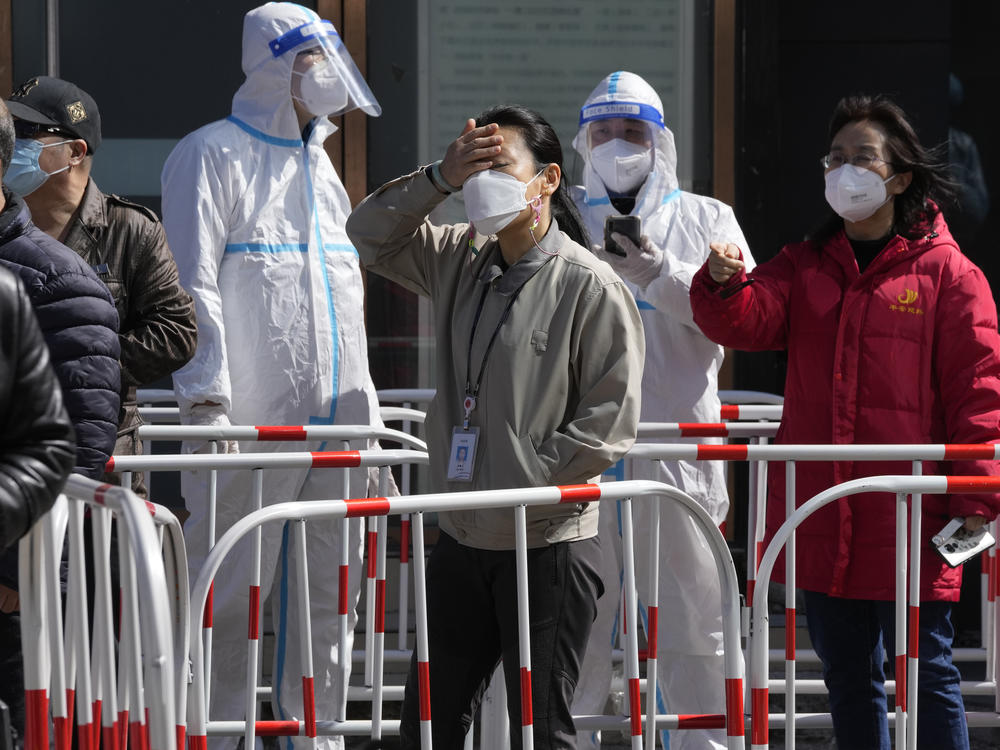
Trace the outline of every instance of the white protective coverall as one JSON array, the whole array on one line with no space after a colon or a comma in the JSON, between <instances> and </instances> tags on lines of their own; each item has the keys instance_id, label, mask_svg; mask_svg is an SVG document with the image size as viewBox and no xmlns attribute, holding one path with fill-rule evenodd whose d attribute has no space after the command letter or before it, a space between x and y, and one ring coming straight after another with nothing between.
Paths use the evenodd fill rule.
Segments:
<instances>
[{"instance_id":1,"label":"white protective coverall","mask_svg":"<svg viewBox=\"0 0 1000 750\"><path fill-rule=\"evenodd\" d=\"M317 117L301 131L292 102L289 86L297 50L321 48L350 85L346 109L360 108L375 116L381 111L329 22L321 21L312 10L290 3L269 3L245 15L242 66L247 78L233 98L232 115L188 134L170 154L162 174L164 225L185 287L195 299L199 340L195 357L172 377L182 413L191 423L191 406L208 401L220 404L221 424L278 425L341 424L382 426L368 364L359 259L343 228L352 207L322 143L336 128L326 117ZM337 665L337 637L352 637L361 576L362 528L357 518L343 540L339 521L308 524L308 557L317 719L339 719L346 704L340 682L351 664ZM244 717L251 543L239 545L215 577L211 719L238 720ZM276 719L303 719L295 563L288 527L264 525L260 601L271 595L275 645L272 701ZM342 497L343 469L264 471L264 503ZM196 577L208 552L208 472L183 472L182 492L191 515L184 528L192 578ZM252 476L247 472L219 472L216 538L252 509ZM341 635L338 624L338 569L342 543L350 549L349 632ZM241 452L320 450L317 443L246 443L239 445ZM350 496L363 497L369 492L368 471L351 470ZM343 747L342 738L319 737L319 748ZM284 747L310 745L307 737L282 742ZM236 747L237 738L220 738L215 747Z\"/></svg>"},{"instance_id":2,"label":"white protective coverall","mask_svg":"<svg viewBox=\"0 0 1000 750\"><path fill-rule=\"evenodd\" d=\"M616 71L596 86L581 111L581 128L573 144L584 160L583 184L571 191L594 242L603 242L605 217L619 215L591 162L587 131L590 122L601 117L635 117L649 121L655 152L652 170L637 193L633 214L642 218L641 233L664 252L659 275L643 289L626 280L637 301L645 332L646 355L642 389L641 422L719 421L717 376L725 352L704 336L694 323L688 296L692 278L709 254L709 242L733 242L743 249L748 268L753 266L747 243L730 207L714 199L680 191L676 174L677 156L672 132L664 126L661 100L649 84L635 74ZM716 567L706 540L681 507L663 501L660 505L657 697L659 714L723 713L725 701L720 592ZM621 550L619 518L613 505L602 509L600 523L606 592L599 603L573 707L574 714L602 714L611 684L611 650L619 628ZM723 462L672 462L625 459L617 478L653 479L680 488L701 503L718 524L725 519L729 503ZM645 627L649 561L649 500L633 502L637 580L641 615ZM725 730L686 730L662 734L663 746L675 748L725 748ZM600 747L599 734L578 733L579 748ZM593 107L606 102L637 105L627 109Z\"/></svg>"}]
</instances>

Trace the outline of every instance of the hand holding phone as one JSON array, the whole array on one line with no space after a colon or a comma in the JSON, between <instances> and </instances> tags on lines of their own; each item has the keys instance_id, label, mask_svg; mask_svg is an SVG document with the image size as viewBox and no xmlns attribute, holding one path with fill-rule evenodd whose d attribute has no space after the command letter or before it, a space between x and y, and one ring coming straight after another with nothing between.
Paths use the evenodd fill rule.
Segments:
<instances>
[{"instance_id":1,"label":"hand holding phone","mask_svg":"<svg viewBox=\"0 0 1000 750\"><path fill-rule=\"evenodd\" d=\"M604 251L626 258L627 252L612 238L611 234L616 232L625 236L637 247L640 245L641 227L641 220L639 216L628 215L624 216L608 216L605 222L604 235Z\"/></svg>"}]
</instances>

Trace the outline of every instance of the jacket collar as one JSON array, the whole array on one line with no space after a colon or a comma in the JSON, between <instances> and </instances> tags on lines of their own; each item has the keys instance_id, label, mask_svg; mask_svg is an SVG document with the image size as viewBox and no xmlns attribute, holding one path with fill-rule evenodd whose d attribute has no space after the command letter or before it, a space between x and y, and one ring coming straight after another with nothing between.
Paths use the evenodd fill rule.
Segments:
<instances>
[{"instance_id":1,"label":"jacket collar","mask_svg":"<svg viewBox=\"0 0 1000 750\"><path fill-rule=\"evenodd\" d=\"M27 226L30 222L30 211L21 197L3 187L2 192L5 202L4 208L0 215L0 244L4 244L16 237L24 234Z\"/></svg>"},{"instance_id":2,"label":"jacket collar","mask_svg":"<svg viewBox=\"0 0 1000 750\"><path fill-rule=\"evenodd\" d=\"M945 244L957 246L940 211L937 211L932 221L928 222L925 234L917 239L908 239L900 235L894 235L866 269L865 274L882 272L898 263L924 253L933 248ZM824 251L830 254L845 270L849 275L860 276L849 239L842 228L826 243Z\"/></svg>"},{"instance_id":3,"label":"jacket collar","mask_svg":"<svg viewBox=\"0 0 1000 750\"><path fill-rule=\"evenodd\" d=\"M482 284L493 284L494 290L505 297L515 293L558 253L563 243L563 237L556 220L552 217L550 227L541 241L514 264L505 269L498 240L491 240L485 245L481 254L483 259L475 275L478 282Z\"/></svg>"},{"instance_id":4,"label":"jacket collar","mask_svg":"<svg viewBox=\"0 0 1000 750\"><path fill-rule=\"evenodd\" d=\"M90 178L76 213L71 220L63 242L72 248L91 265L98 262L99 249L98 237L103 235L108 223L104 198L93 179Z\"/></svg>"}]
</instances>

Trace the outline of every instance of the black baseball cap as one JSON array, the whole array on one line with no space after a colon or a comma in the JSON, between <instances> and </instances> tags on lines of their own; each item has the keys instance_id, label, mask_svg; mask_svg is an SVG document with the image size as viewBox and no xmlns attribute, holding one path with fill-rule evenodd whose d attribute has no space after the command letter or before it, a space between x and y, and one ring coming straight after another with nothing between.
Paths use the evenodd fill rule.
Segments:
<instances>
[{"instance_id":1,"label":"black baseball cap","mask_svg":"<svg viewBox=\"0 0 1000 750\"><path fill-rule=\"evenodd\" d=\"M95 153L101 142L101 127L99 110L92 97L74 84L61 79L47 76L37 76L17 86L6 103L10 112L14 117L29 122L57 127L85 141L88 147L88 153Z\"/></svg>"}]
</instances>

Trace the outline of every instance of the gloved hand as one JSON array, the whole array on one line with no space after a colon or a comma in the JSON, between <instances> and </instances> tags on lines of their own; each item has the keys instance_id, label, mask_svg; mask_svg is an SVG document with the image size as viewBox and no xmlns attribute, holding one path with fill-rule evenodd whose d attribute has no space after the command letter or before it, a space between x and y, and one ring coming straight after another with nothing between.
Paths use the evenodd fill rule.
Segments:
<instances>
[{"instance_id":1,"label":"gloved hand","mask_svg":"<svg viewBox=\"0 0 1000 750\"><path fill-rule=\"evenodd\" d=\"M186 408L181 407L181 423L189 425L227 427L232 425L222 404L199 403ZM186 454L197 453L211 453L211 441L184 441L182 445L182 452ZM217 446L216 453L239 454L239 445L237 440L219 440L215 442Z\"/></svg>"},{"instance_id":2,"label":"gloved hand","mask_svg":"<svg viewBox=\"0 0 1000 750\"><path fill-rule=\"evenodd\" d=\"M626 253L625 257L604 251L603 247L596 253L600 258L608 263L624 278L642 288L646 287L659 276L664 260L663 250L653 245L644 234L640 239L639 248L627 236L614 231L611 236Z\"/></svg>"}]
</instances>

